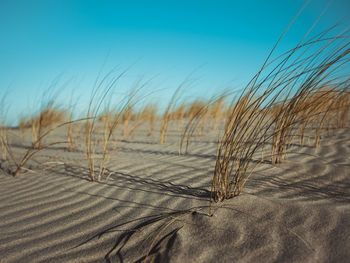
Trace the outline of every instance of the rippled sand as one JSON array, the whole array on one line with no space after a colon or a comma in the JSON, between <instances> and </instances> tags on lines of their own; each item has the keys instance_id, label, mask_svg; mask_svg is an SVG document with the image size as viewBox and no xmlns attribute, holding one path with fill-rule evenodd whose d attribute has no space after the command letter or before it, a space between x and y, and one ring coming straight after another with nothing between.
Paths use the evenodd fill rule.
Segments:
<instances>
[{"instance_id":1,"label":"rippled sand","mask_svg":"<svg viewBox=\"0 0 350 263\"><path fill-rule=\"evenodd\" d=\"M324 137L319 148L294 145L293 150L298 154L290 154L287 161L279 165L263 164L256 171L240 196L218 204L211 204L213 215L209 216L210 186L215 163L217 132L208 132L205 136L194 139L187 155L178 156L179 131L175 128L170 130L166 145L159 145L146 136L146 129L141 129L134 139L116 143L117 149L108 167L109 180L99 183L89 181L83 146L78 144L76 151L68 151L59 146L43 151L43 155L55 156L57 166L22 175L15 179L1 172L0 179L0 262L128 262L143 261L148 253L148 260L156 262L348 262L350 255L350 135L349 129L336 131L333 135ZM23 151L18 143L14 143L15 153ZM56 133L57 139L65 134Z\"/></svg>"}]
</instances>

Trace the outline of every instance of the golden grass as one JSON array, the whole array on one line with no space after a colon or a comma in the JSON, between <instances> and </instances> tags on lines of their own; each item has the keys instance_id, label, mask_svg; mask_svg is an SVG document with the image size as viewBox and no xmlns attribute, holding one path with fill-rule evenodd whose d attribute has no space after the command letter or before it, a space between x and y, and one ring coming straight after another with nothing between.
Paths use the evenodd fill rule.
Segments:
<instances>
[{"instance_id":1,"label":"golden grass","mask_svg":"<svg viewBox=\"0 0 350 263\"><path fill-rule=\"evenodd\" d=\"M276 66L263 77L262 72L268 65L269 56L261 70L251 81L235 103L226 124L224 133L219 144L215 169L212 184L212 200L219 201L239 195L256 167L260 162L253 159L257 151L263 149L266 143L272 141L270 158L272 164L279 163L285 158L292 139L299 134L295 133L301 125L302 129L301 139L306 126L316 124L314 146L318 145L322 129L333 113L343 116L340 123L346 123L346 113L349 109L347 90L350 83L332 74L349 61L350 49L345 45L330 45L337 40L343 41L347 36L327 37L328 42L309 56L305 56L305 52L316 43L323 41L327 31L305 43L301 43L294 49L287 52L274 61ZM303 56L297 55L299 50ZM323 87L332 87L327 89Z\"/></svg>"},{"instance_id":2,"label":"golden grass","mask_svg":"<svg viewBox=\"0 0 350 263\"><path fill-rule=\"evenodd\" d=\"M226 91L216 97L212 97L206 101L202 100L195 100L192 104L188 104L184 115L187 119L187 123L184 128L180 141L179 146L179 154L182 155L184 144L185 146L185 153L187 153L191 140L195 135L200 136L204 134L204 129L207 128L211 129L211 131L218 132L218 125L226 120L226 113L228 110L225 106L225 100L228 95ZM199 133L197 132L199 129Z\"/></svg>"},{"instance_id":3,"label":"golden grass","mask_svg":"<svg viewBox=\"0 0 350 263\"><path fill-rule=\"evenodd\" d=\"M156 122L158 119L158 113L156 104L150 103L148 103L148 104L139 110L135 115L133 119L133 125L130 131L130 139L134 139L137 128L143 123L147 122L147 124L148 136L151 137L153 143L154 141L154 129Z\"/></svg>"},{"instance_id":4,"label":"golden grass","mask_svg":"<svg viewBox=\"0 0 350 263\"><path fill-rule=\"evenodd\" d=\"M8 160L7 159L7 150L6 148L8 144L8 129L6 126L6 118L8 109L7 104L7 95L6 93L2 95L0 102L0 129L1 155L1 159L4 161Z\"/></svg>"},{"instance_id":5,"label":"golden grass","mask_svg":"<svg viewBox=\"0 0 350 263\"><path fill-rule=\"evenodd\" d=\"M47 161L39 161L34 160L38 153L50 147L58 144L67 143L67 141L62 141L44 142L54 130L76 121L66 121L66 111L56 106L53 99L49 99L47 103L42 103L42 108L40 112L32 117L27 119L23 118L20 120L19 129L21 133L26 129L30 128L32 131L32 142L30 146L26 146L24 152L20 154L14 154L13 149L9 140L9 136L8 132L10 128L4 129L4 126L1 127L1 137L2 155L6 162L3 170L7 173L15 177L19 176L21 173L25 173L31 171L36 167L41 167L47 163ZM31 161L35 162L36 166L31 165L27 167L27 164ZM2 115L2 119L5 122L6 115ZM50 161L51 157L45 155L46 159ZM45 96L50 89L44 92ZM49 162L52 164L59 162ZM11 134L12 137L17 135ZM2 114L6 113L2 111Z\"/></svg>"},{"instance_id":6,"label":"golden grass","mask_svg":"<svg viewBox=\"0 0 350 263\"><path fill-rule=\"evenodd\" d=\"M0 129L1 148L1 159L4 161L8 160L7 159L7 152L6 148L8 144L8 130L5 126L1 126Z\"/></svg>"},{"instance_id":7,"label":"golden grass","mask_svg":"<svg viewBox=\"0 0 350 263\"><path fill-rule=\"evenodd\" d=\"M136 116L135 116L136 114L131 106L128 106L125 110L124 112L119 113L121 117L121 120L123 124L122 135L122 139L125 140L128 138L129 134L129 122L135 120Z\"/></svg>"},{"instance_id":8,"label":"golden grass","mask_svg":"<svg viewBox=\"0 0 350 263\"><path fill-rule=\"evenodd\" d=\"M36 155L46 149L52 146L60 144L66 144L68 141L57 141L46 143L43 142L51 133L58 129L67 125L67 122L64 122L46 130L34 141L31 146L26 149L23 154L21 154L19 158L14 154L10 144L9 143L5 144L7 152L9 156L8 164L5 172L15 177L16 177L24 173L30 172L37 168L41 167L47 163L48 161L41 162L35 161L38 164L35 166L26 167L27 163L35 158ZM51 165L62 164L61 162L50 162ZM52 160L51 156L45 155L47 160ZM82 121L82 119L78 120L71 121L71 123ZM41 147L37 147L38 144Z\"/></svg>"},{"instance_id":9,"label":"golden grass","mask_svg":"<svg viewBox=\"0 0 350 263\"><path fill-rule=\"evenodd\" d=\"M161 117L161 122L159 136L159 142L160 144L164 144L166 140L166 137L168 129L169 121L171 120L172 116L171 112L175 109L177 104L179 100L180 93L185 84L185 82L182 83L182 84L178 86L178 87L173 94L164 112Z\"/></svg>"},{"instance_id":10,"label":"golden grass","mask_svg":"<svg viewBox=\"0 0 350 263\"><path fill-rule=\"evenodd\" d=\"M75 138L74 134L73 121L72 123L74 112L74 110L76 106L76 104L73 104L73 95L71 95L70 100L68 105L68 109L66 110L67 122L66 132L67 134L67 149L70 151L74 149L76 147L74 139Z\"/></svg>"},{"instance_id":11,"label":"golden grass","mask_svg":"<svg viewBox=\"0 0 350 263\"><path fill-rule=\"evenodd\" d=\"M32 142L34 148L40 148L43 141L38 139L49 129L58 124L66 121L66 111L54 106L53 101L50 101L40 113L35 116L31 117L27 119L23 118L20 121L19 125L20 129L31 128L32 136Z\"/></svg>"},{"instance_id":12,"label":"golden grass","mask_svg":"<svg viewBox=\"0 0 350 263\"><path fill-rule=\"evenodd\" d=\"M212 125L212 129L216 131L218 128L219 124L225 120L225 113L227 109L225 107L225 99L227 95L228 94L224 93L212 104L208 111L208 114L211 119L213 123Z\"/></svg>"},{"instance_id":13,"label":"golden grass","mask_svg":"<svg viewBox=\"0 0 350 263\"><path fill-rule=\"evenodd\" d=\"M127 72L125 71L116 76L112 76L113 71L108 74L99 81L97 85L93 90L86 115L85 129L84 133L85 137L85 147L88 164L89 173L91 181L100 181L104 178L111 155L114 150L111 143L115 131L121 122L129 121L135 103L134 101L137 93L143 86L133 88L130 93L124 96L117 106L112 107L110 99L111 93L118 81ZM98 126L98 120L102 120L102 131ZM102 109L104 107L102 116L99 117L99 113ZM102 153L98 153L99 149Z\"/></svg>"}]
</instances>

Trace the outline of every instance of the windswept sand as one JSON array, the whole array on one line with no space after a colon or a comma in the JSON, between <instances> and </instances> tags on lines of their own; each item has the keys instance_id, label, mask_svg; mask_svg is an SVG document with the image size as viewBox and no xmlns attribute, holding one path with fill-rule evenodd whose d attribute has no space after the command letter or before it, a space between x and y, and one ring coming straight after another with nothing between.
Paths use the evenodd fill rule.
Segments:
<instances>
[{"instance_id":1,"label":"windswept sand","mask_svg":"<svg viewBox=\"0 0 350 263\"><path fill-rule=\"evenodd\" d=\"M109 165L110 178L103 183L90 182L83 149L70 152L58 146L42 153L55 156L54 161L63 163L53 168L22 175L16 179L1 172L0 179L0 262L142 262L149 251L148 259L157 262L350 262L350 129L336 131L332 136L322 138L321 145L317 150L309 146L294 146L293 150L300 154L290 154L287 161L279 165L263 164L255 171L241 196L211 206L212 216L208 216L210 188L215 162L217 133L213 132L194 140L187 155L178 156L179 132L175 129L170 130L166 145L152 144L144 129L139 131L134 140L117 143L118 148ZM20 151L19 143L14 143L13 147Z\"/></svg>"}]
</instances>

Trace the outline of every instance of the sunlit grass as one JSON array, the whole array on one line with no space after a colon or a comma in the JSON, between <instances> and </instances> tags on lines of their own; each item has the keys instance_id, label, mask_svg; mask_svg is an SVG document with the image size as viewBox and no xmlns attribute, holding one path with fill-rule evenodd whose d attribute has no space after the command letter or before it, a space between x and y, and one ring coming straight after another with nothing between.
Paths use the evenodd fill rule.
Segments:
<instances>
[{"instance_id":1,"label":"sunlit grass","mask_svg":"<svg viewBox=\"0 0 350 263\"><path fill-rule=\"evenodd\" d=\"M219 201L239 195L258 164L254 159L257 152L263 148L266 144L271 143L271 148L269 156L272 164L280 163L286 156L293 138L299 136L302 144L305 127L313 124L315 133L314 146L317 146L324 126L334 115L341 116L338 123L346 124L346 113L349 109L349 104L347 104L349 81L340 75L335 74L349 61L350 50L346 41L346 35L331 37L325 35L330 31L326 31L305 43L301 43L295 48L287 52L274 61L274 67L266 72L267 63L253 79L235 102L231 113L226 123L225 131L220 141L217 156L215 171L212 184L212 200ZM325 42L309 55L305 53L315 45ZM336 45L336 41L341 42Z\"/></svg>"}]
</instances>

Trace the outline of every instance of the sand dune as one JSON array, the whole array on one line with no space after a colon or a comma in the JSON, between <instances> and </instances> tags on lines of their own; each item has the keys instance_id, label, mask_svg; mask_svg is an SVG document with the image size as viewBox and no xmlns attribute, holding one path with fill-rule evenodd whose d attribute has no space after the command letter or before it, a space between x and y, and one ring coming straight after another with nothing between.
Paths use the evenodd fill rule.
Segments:
<instances>
[{"instance_id":1,"label":"sand dune","mask_svg":"<svg viewBox=\"0 0 350 263\"><path fill-rule=\"evenodd\" d=\"M319 148L296 145L286 161L278 165L264 164L258 167L241 196L209 206L210 186L214 168L217 135L213 133L194 139L187 154L178 156L179 132L173 127L165 145L153 144L142 128L133 140L117 142L118 148L109 165L108 180L100 183L89 181L87 166L82 149L70 152L58 147L47 150L45 154L54 154L59 165L46 170L39 170L13 178L1 172L0 177L0 248L1 262L142 262L149 253L148 260L156 262L347 262L350 257L350 142L348 129L336 131L332 136L324 137Z\"/></svg>"}]
</instances>

